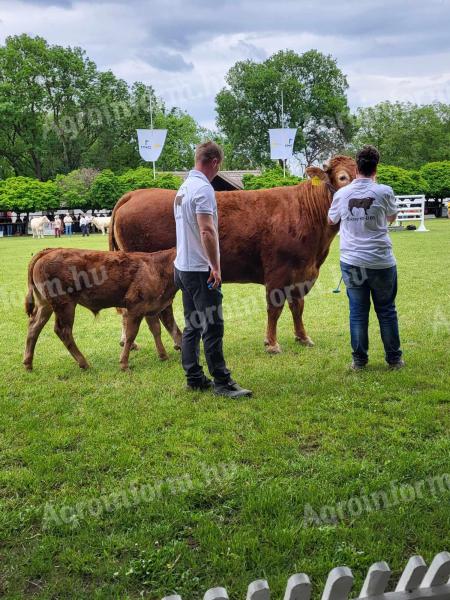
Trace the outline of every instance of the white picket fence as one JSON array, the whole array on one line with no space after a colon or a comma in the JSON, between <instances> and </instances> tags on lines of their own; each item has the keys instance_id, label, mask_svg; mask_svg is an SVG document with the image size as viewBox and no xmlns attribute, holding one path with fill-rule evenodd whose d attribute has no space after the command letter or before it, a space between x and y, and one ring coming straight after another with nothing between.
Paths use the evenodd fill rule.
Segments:
<instances>
[{"instance_id":1,"label":"white picket fence","mask_svg":"<svg viewBox=\"0 0 450 600\"><path fill-rule=\"evenodd\" d=\"M407 564L394 591L386 592L392 572L386 562L379 562L372 565L369 570L361 591L355 600L450 600L450 553L442 552L434 558L429 568L421 556L413 556ZM348 600L355 580L349 567L337 567L330 572L322 595L322 600ZM283 600L311 600L311 583L309 578L305 573L293 575L289 578ZM270 600L270 589L267 580L257 580L248 585L247 600ZM229 600L226 588L218 587L207 591L204 596L204 600ZM167 596L162 600L182 600L180 595Z\"/></svg>"},{"instance_id":2,"label":"white picket fence","mask_svg":"<svg viewBox=\"0 0 450 600\"><path fill-rule=\"evenodd\" d=\"M420 232L424 232L428 231L425 226L424 219L425 221L425 196L421 195L402 195L400 196L396 196L396 201L398 209L397 217L394 226L400 226L403 221L420 221L420 224L416 231Z\"/></svg>"}]
</instances>

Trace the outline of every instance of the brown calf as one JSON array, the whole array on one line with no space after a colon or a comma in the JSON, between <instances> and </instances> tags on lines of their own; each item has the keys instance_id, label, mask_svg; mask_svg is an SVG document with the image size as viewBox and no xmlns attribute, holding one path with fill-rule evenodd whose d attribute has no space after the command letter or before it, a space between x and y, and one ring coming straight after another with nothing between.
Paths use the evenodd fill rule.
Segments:
<instances>
[{"instance_id":1,"label":"brown calf","mask_svg":"<svg viewBox=\"0 0 450 600\"><path fill-rule=\"evenodd\" d=\"M55 332L81 367L86 369L89 365L74 341L72 331L77 303L96 313L105 308L118 307L127 309L126 337L119 364L124 371L128 368L129 353L133 346L141 321L145 317L152 333L156 337L158 350L161 358L167 357L161 341L161 329L157 315L172 302L176 291L173 275L173 263L176 253L175 249L152 253L133 252L129 253L56 248L43 250L33 257L28 268L28 293L25 300L25 309L30 318L24 358L24 366L31 371L35 346L40 333L54 311L55 315Z\"/></svg>"}]
</instances>

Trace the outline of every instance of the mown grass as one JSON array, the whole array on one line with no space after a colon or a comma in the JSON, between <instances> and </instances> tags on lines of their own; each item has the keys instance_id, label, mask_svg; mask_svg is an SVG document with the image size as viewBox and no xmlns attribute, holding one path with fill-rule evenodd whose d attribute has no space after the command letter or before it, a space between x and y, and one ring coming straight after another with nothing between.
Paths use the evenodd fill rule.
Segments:
<instances>
[{"instance_id":1,"label":"mown grass","mask_svg":"<svg viewBox=\"0 0 450 600\"><path fill-rule=\"evenodd\" d=\"M144 326L139 335L140 351L132 354L132 372L118 371L120 321L113 310L105 311L96 319L84 309L78 309L74 336L93 367L81 372L48 324L38 343L33 373L24 372L21 362L27 323L22 307L27 264L32 254L42 247L56 244L55 240L0 239L1 298L0 541L0 594L7 598L158 598L175 591L185 598L200 598L208 587L224 585L232 598L243 597L250 580L267 577L276 598L282 595L287 578L294 572L307 572L319 592L331 567L344 564L351 567L360 585L370 563L385 559L398 574L409 556L419 552L429 561L436 552L449 548L449 493L424 491L415 500L352 516L347 509L337 523L304 525L305 506L315 510L396 486L450 473L449 403L450 289L450 221L428 222L429 233L402 232L393 234L400 281L398 308L407 369L401 372L386 372L375 318L371 324L371 361L366 373L350 373L347 295L330 293L339 280L337 242L322 269L320 279L306 301L305 324L316 345L312 350L295 344L289 311L281 317L279 331L283 354L271 358L263 349L265 315L263 287L225 285L226 357L237 381L255 390L253 399L234 403L208 394L186 393L178 354L171 349L169 362L160 363ZM87 511L65 524L43 518L48 511L128 490L132 484L155 486L160 492L138 503L120 506L95 516ZM57 245L107 248L104 236L92 236L87 240L76 236ZM211 477L203 469L226 465ZM181 323L179 297L175 306Z\"/></svg>"}]
</instances>

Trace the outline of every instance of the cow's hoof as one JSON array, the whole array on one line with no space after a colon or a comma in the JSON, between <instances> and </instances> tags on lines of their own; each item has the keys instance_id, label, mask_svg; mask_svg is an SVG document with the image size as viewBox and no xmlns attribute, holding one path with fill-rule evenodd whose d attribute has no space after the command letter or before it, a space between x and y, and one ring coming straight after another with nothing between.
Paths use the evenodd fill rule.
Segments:
<instances>
[{"instance_id":1,"label":"cow's hoof","mask_svg":"<svg viewBox=\"0 0 450 600\"><path fill-rule=\"evenodd\" d=\"M33 367L32 368L32 364L28 363L23 363L26 370L28 371L32 371Z\"/></svg>"},{"instance_id":2,"label":"cow's hoof","mask_svg":"<svg viewBox=\"0 0 450 600\"><path fill-rule=\"evenodd\" d=\"M181 345L177 344L176 344L173 346L174 350L179 351L181 351Z\"/></svg>"},{"instance_id":3,"label":"cow's hoof","mask_svg":"<svg viewBox=\"0 0 450 600\"><path fill-rule=\"evenodd\" d=\"M89 368L89 364L87 363L80 363L79 365L81 369L86 370Z\"/></svg>"},{"instance_id":4,"label":"cow's hoof","mask_svg":"<svg viewBox=\"0 0 450 600\"><path fill-rule=\"evenodd\" d=\"M169 357L167 353L163 353L165 354L161 354L160 353L159 358L161 361L165 361L169 360Z\"/></svg>"},{"instance_id":5,"label":"cow's hoof","mask_svg":"<svg viewBox=\"0 0 450 600\"><path fill-rule=\"evenodd\" d=\"M138 344L134 343L131 346L130 350L133 351L133 350L138 351L140 348Z\"/></svg>"},{"instance_id":6,"label":"cow's hoof","mask_svg":"<svg viewBox=\"0 0 450 600\"><path fill-rule=\"evenodd\" d=\"M302 338L296 337L295 340L302 345L308 347L314 347L315 345L311 338L308 335L306 338Z\"/></svg>"},{"instance_id":7,"label":"cow's hoof","mask_svg":"<svg viewBox=\"0 0 450 600\"><path fill-rule=\"evenodd\" d=\"M278 354L282 352L280 345L277 343L273 345L266 345L266 352L270 354Z\"/></svg>"},{"instance_id":8,"label":"cow's hoof","mask_svg":"<svg viewBox=\"0 0 450 600\"><path fill-rule=\"evenodd\" d=\"M130 368L128 364L120 364L120 369L124 372L130 371Z\"/></svg>"}]
</instances>

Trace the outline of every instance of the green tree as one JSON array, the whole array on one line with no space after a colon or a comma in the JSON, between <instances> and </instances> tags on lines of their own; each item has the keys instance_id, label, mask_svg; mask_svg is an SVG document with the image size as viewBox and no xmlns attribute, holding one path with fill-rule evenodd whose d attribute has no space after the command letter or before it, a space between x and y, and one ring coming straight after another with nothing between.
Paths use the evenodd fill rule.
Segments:
<instances>
[{"instance_id":1,"label":"green tree","mask_svg":"<svg viewBox=\"0 0 450 600\"><path fill-rule=\"evenodd\" d=\"M49 178L59 172L67 172L78 167L84 152L92 145L102 129L106 126L107 116L102 113L103 108L107 107L118 97L126 96L128 87L110 72L99 73L94 63L86 57L84 51L79 48L64 48L60 46L51 46L41 37L32 38L24 34L7 38L5 46L0 47L0 154L9 164L16 174L32 175L41 180Z\"/></svg>"},{"instance_id":2,"label":"green tree","mask_svg":"<svg viewBox=\"0 0 450 600\"><path fill-rule=\"evenodd\" d=\"M154 128L168 129L166 141L162 152L157 164L159 170L183 170L192 167L195 146L200 140L201 129L191 116L177 108L167 108L164 102L156 96L153 89L137 81L131 88L128 103L116 104L114 112L114 117L99 135L96 141L83 157L83 164L97 167L101 169L108 168L119 171L145 164L139 155L136 128L150 128L150 95L152 99Z\"/></svg>"},{"instance_id":3,"label":"green tree","mask_svg":"<svg viewBox=\"0 0 450 600\"><path fill-rule=\"evenodd\" d=\"M57 186L53 181L42 182L33 178L22 176L8 178L3 181L0 187L0 207L4 210L14 210L20 212L28 212L53 210L59 207L59 203L60 199Z\"/></svg>"},{"instance_id":4,"label":"green tree","mask_svg":"<svg viewBox=\"0 0 450 600\"><path fill-rule=\"evenodd\" d=\"M374 144L380 152L382 161L386 164L397 166L407 169L417 169L425 163L443 159L450 160L450 105L439 103L420 106L409 103L399 103L383 102L372 107L358 109L356 117L356 133L349 149L353 152L365 144Z\"/></svg>"},{"instance_id":5,"label":"green tree","mask_svg":"<svg viewBox=\"0 0 450 600\"><path fill-rule=\"evenodd\" d=\"M298 184L303 179L299 177L291 175L283 176L283 170L279 168L267 169L261 175L245 174L243 177L244 189L249 190L263 189L284 186L289 186Z\"/></svg>"},{"instance_id":6,"label":"green tree","mask_svg":"<svg viewBox=\"0 0 450 600\"><path fill-rule=\"evenodd\" d=\"M90 199L90 190L95 178L99 175L99 171L95 169L79 169L71 172L66 175L57 175L56 182L60 196L61 202L61 206L68 208L80 208L89 207Z\"/></svg>"},{"instance_id":7,"label":"green tree","mask_svg":"<svg viewBox=\"0 0 450 600\"><path fill-rule=\"evenodd\" d=\"M298 128L294 149L294 153L301 156L304 163L309 164L339 150L348 140L351 133L351 122L346 95L348 85L346 79L331 56L326 56L315 50L299 55L292 51L280 51L261 63L248 60L236 63L229 71L226 77L227 87L221 90L216 97L217 125L232 145L235 157L239 157L244 166L257 166L270 163L268 128L285 126ZM284 124L282 120L281 92L284 98Z\"/></svg>"},{"instance_id":8,"label":"green tree","mask_svg":"<svg viewBox=\"0 0 450 600\"><path fill-rule=\"evenodd\" d=\"M450 197L450 161L440 161L426 164L421 167L420 174L426 181L428 185L427 197L432 198L437 200L437 209L436 214L440 217L443 200Z\"/></svg>"},{"instance_id":9,"label":"green tree","mask_svg":"<svg viewBox=\"0 0 450 600\"><path fill-rule=\"evenodd\" d=\"M144 167L139 167L136 169L130 169L118 177L118 180L122 194L132 190L150 188L174 189L178 189L182 182L181 178L170 173L157 173L156 177L154 180L152 168Z\"/></svg>"},{"instance_id":10,"label":"green tree","mask_svg":"<svg viewBox=\"0 0 450 600\"><path fill-rule=\"evenodd\" d=\"M117 201L122 196L122 188L119 179L112 171L107 169L102 171L94 180L90 188L87 202L90 208L97 209L112 209Z\"/></svg>"}]
</instances>

